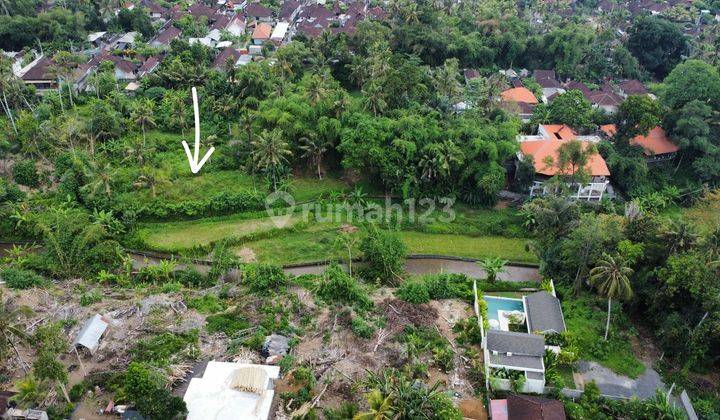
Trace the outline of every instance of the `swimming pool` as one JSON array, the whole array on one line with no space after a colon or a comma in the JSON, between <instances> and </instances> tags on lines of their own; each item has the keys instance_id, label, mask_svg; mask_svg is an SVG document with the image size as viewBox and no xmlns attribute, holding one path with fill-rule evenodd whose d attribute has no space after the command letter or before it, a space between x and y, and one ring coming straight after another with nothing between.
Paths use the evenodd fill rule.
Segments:
<instances>
[{"instance_id":1,"label":"swimming pool","mask_svg":"<svg viewBox=\"0 0 720 420\"><path fill-rule=\"evenodd\" d=\"M518 299L496 297L494 296L485 296L484 299L486 301L487 307L488 319L499 321L499 316L498 311L519 311L524 314L524 305L522 300Z\"/></svg>"}]
</instances>

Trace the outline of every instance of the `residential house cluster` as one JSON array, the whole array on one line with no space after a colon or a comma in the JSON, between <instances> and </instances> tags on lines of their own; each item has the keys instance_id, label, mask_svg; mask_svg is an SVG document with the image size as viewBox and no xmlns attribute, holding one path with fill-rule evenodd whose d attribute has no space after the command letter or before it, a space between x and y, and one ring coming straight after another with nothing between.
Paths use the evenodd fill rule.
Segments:
<instances>
[{"instance_id":1,"label":"residential house cluster","mask_svg":"<svg viewBox=\"0 0 720 420\"><path fill-rule=\"evenodd\" d=\"M138 56L134 50L142 37L137 33L111 34L105 31L92 33L87 37L88 48L82 52L89 60L77 68L70 80L64 80L78 90L93 89L88 83L89 76L95 72L103 62L112 62L117 83L128 83L127 90L137 89L139 79L154 71L162 61L173 40L182 39L192 44L198 43L216 50L216 56L212 64L213 69L223 71L230 65L238 66L266 58L266 45L280 46L292 40L296 34L300 33L308 37L317 37L323 32L354 34L357 23L366 18L385 19L387 15L382 8L355 1L347 2L339 0L330 5L314 2L307 3L294 0L285 0L275 10L257 2L222 0L211 6L199 1L186 8L176 4L168 9L151 0L123 3L122 8L129 9L142 8L160 30L146 43L159 52L149 57ZM35 86L40 93L57 87L60 79L51 58L40 55L27 66L14 66L15 74L27 83ZM199 22L208 22L204 36L190 37L183 34L177 22L189 15ZM21 61L19 55L15 63Z\"/></svg>"}]
</instances>

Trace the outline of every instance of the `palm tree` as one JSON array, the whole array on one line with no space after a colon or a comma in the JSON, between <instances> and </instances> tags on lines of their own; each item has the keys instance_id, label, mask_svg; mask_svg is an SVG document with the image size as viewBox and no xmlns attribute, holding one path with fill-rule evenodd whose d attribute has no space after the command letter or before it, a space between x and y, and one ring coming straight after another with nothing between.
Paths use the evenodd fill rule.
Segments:
<instances>
[{"instance_id":1,"label":"palm tree","mask_svg":"<svg viewBox=\"0 0 720 420\"><path fill-rule=\"evenodd\" d=\"M126 156L125 160L133 159L137 161L138 166L142 167L145 163L145 156L150 156L155 151L155 147L148 147L145 142L141 137L133 137L130 143L125 150Z\"/></svg>"},{"instance_id":2,"label":"palm tree","mask_svg":"<svg viewBox=\"0 0 720 420\"><path fill-rule=\"evenodd\" d=\"M320 75L315 74L310 76L305 88L307 97L309 98L312 105L317 105L317 103L324 99L324 98L327 93L327 89L325 85L325 81L323 79Z\"/></svg>"},{"instance_id":3,"label":"palm tree","mask_svg":"<svg viewBox=\"0 0 720 420\"><path fill-rule=\"evenodd\" d=\"M163 185L171 184L167 177L166 173L156 168L144 167L142 170L140 175L137 180L133 185L140 188L150 188L151 198L156 198L157 194L157 187Z\"/></svg>"},{"instance_id":4,"label":"palm tree","mask_svg":"<svg viewBox=\"0 0 720 420\"><path fill-rule=\"evenodd\" d=\"M693 225L691 225L682 220L672 220L670 224L662 234L662 237L669 246L669 252L672 254L680 253L693 247L696 243L699 237L699 236Z\"/></svg>"},{"instance_id":5,"label":"palm tree","mask_svg":"<svg viewBox=\"0 0 720 420\"><path fill-rule=\"evenodd\" d=\"M0 290L0 332L2 335L0 343L0 353L4 353L7 349L7 346L11 347L15 353L18 360L25 373L29 373L25 362L22 358L13 340L21 342L27 342L30 338L23 330L18 322L20 315L20 311L9 307L7 302L4 298L2 290Z\"/></svg>"},{"instance_id":6,"label":"palm tree","mask_svg":"<svg viewBox=\"0 0 720 420\"><path fill-rule=\"evenodd\" d=\"M384 397L381 391L375 389L366 395L369 407L369 411L355 415L353 420L392 420L393 416L392 394Z\"/></svg>"},{"instance_id":7,"label":"palm tree","mask_svg":"<svg viewBox=\"0 0 720 420\"><path fill-rule=\"evenodd\" d=\"M302 158L311 160L316 167L318 178L322 179L321 165L322 157L327 151L330 144L329 142L320 140L316 135L312 135L309 137L304 137L300 138L300 149L303 150Z\"/></svg>"},{"instance_id":8,"label":"palm tree","mask_svg":"<svg viewBox=\"0 0 720 420\"><path fill-rule=\"evenodd\" d=\"M633 293L630 278L634 271L632 268L626 266L624 259L618 256L606 256L598 262L597 266L590 271L589 283L598 290L599 294L608 298L608 312L604 339L607 341L609 331L612 299L626 300L632 297Z\"/></svg>"},{"instance_id":9,"label":"palm tree","mask_svg":"<svg viewBox=\"0 0 720 420\"><path fill-rule=\"evenodd\" d=\"M156 123L154 117L155 103L149 99L142 99L134 104L132 111L132 119L141 129L144 141L146 138L146 128L150 128L155 127Z\"/></svg>"},{"instance_id":10,"label":"palm tree","mask_svg":"<svg viewBox=\"0 0 720 420\"><path fill-rule=\"evenodd\" d=\"M252 156L256 169L265 171L270 174L272 178L273 190L276 191L278 181L277 176L279 168L284 164L288 162L287 156L292 155L288 142L284 139L282 130L278 129L274 129L269 132L265 130L251 142L252 148Z\"/></svg>"},{"instance_id":11,"label":"palm tree","mask_svg":"<svg viewBox=\"0 0 720 420\"><path fill-rule=\"evenodd\" d=\"M111 196L111 182L117 171L111 166L109 162L99 163L93 159L85 168L85 176L91 181L82 187L85 190L89 191L89 195L92 196L96 195L98 191L102 190L109 199Z\"/></svg>"},{"instance_id":12,"label":"palm tree","mask_svg":"<svg viewBox=\"0 0 720 420\"><path fill-rule=\"evenodd\" d=\"M509 262L500 258L495 257L493 258L486 258L478 262L478 263L485 272L486 274L486 280L492 283L496 281L499 274L506 272L505 265Z\"/></svg>"}]
</instances>

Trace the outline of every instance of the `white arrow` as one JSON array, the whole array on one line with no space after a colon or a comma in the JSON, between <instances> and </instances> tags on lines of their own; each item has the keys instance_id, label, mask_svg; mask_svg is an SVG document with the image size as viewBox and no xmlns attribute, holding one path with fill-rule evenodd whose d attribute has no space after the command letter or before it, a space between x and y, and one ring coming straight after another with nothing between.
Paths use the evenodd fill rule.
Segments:
<instances>
[{"instance_id":1,"label":"white arrow","mask_svg":"<svg viewBox=\"0 0 720 420\"><path fill-rule=\"evenodd\" d=\"M199 162L200 134L199 109L196 88L192 86L193 107L194 111L195 133L194 154L191 153L189 146L184 139L182 143L190 165L191 172L195 174L199 172L202 167L216 149L212 146L206 153L203 158Z\"/></svg>"}]
</instances>

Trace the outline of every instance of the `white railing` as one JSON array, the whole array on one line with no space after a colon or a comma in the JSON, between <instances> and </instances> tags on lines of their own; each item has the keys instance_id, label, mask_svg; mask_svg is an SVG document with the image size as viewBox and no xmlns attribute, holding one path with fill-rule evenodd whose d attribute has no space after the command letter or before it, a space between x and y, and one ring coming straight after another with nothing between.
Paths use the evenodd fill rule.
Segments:
<instances>
[{"instance_id":1,"label":"white railing","mask_svg":"<svg viewBox=\"0 0 720 420\"><path fill-rule=\"evenodd\" d=\"M591 201L595 200L600 201L605 193L610 182L606 181L604 182L581 184L565 184L565 187L572 192L568 194L569 197L574 199ZM554 184L550 184L539 181L533 181L533 183L529 189L529 194L531 197L538 196L543 196L551 193L556 194L561 193L561 186Z\"/></svg>"}]
</instances>

